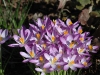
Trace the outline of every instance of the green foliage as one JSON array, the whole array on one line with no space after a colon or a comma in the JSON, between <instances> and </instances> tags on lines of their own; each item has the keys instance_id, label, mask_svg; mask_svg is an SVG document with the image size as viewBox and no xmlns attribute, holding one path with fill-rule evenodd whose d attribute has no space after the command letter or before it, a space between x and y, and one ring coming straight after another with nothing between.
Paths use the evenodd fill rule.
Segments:
<instances>
[{"instance_id":1,"label":"green foliage","mask_svg":"<svg viewBox=\"0 0 100 75\"><path fill-rule=\"evenodd\" d=\"M25 6L25 8L23 5L22 10L20 9L21 1L19 0L19 2L17 2L17 6L16 6L15 10L13 10L13 6L11 4L11 0L7 0L9 1L7 2L4 0L3 0L4 6L1 6L0 9L0 28L9 29L9 30L13 29L17 29L21 27L25 20L27 16L29 9L31 6L32 5L29 5L30 0L29 2L28 0L28 2ZM7 3L7 4L6 5L6 3Z\"/></svg>"},{"instance_id":2,"label":"green foliage","mask_svg":"<svg viewBox=\"0 0 100 75\"><path fill-rule=\"evenodd\" d=\"M87 5L91 3L91 1L89 0L78 0L76 1L80 4L75 6L77 7L76 8L80 10L81 10Z\"/></svg>"}]
</instances>

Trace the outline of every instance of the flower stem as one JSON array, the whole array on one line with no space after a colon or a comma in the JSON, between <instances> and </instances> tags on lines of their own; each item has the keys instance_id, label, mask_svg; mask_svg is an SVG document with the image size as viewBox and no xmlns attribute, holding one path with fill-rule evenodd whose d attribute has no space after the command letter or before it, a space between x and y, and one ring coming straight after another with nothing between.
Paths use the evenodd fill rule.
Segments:
<instances>
[{"instance_id":1,"label":"flower stem","mask_svg":"<svg viewBox=\"0 0 100 75\"><path fill-rule=\"evenodd\" d=\"M2 55L1 44L0 45L0 74L3 75L4 75L4 73L2 67Z\"/></svg>"}]
</instances>

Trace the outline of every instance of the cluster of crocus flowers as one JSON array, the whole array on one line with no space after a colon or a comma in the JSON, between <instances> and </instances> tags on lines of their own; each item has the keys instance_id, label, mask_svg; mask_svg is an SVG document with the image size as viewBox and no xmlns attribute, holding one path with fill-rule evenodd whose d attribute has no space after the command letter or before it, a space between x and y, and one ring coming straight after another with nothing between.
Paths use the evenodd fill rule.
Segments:
<instances>
[{"instance_id":1,"label":"cluster of crocus flowers","mask_svg":"<svg viewBox=\"0 0 100 75\"><path fill-rule=\"evenodd\" d=\"M77 70L77 68L86 68L90 66L91 65L90 56L91 56L90 53L96 53L98 48L97 46L93 46L91 43L92 40L91 37L88 37L89 33L90 32L83 32L81 25L80 27L78 21L74 23L69 19L66 20L66 23L65 23L59 19L54 20L50 20L50 18L46 17L43 18L45 19L40 19L39 17L35 23L36 24L30 24L30 25L29 29L25 29L23 26L22 28L18 30L19 35L14 35L13 37L16 42L15 44L10 44L9 46L13 47L17 46L22 47L24 47L26 51L24 52L21 51L20 53L25 59L24 58L23 62L29 62L34 64L38 67L35 68L35 70L41 72L41 75L45 75L45 73L49 73L55 71L59 71L63 70L67 71L68 69Z\"/></svg>"}]
</instances>

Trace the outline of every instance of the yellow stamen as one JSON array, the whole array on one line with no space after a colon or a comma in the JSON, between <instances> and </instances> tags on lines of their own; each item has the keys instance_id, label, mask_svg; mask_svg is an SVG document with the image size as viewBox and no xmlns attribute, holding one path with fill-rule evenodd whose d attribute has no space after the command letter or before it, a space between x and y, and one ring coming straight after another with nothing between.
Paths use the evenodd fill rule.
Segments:
<instances>
[{"instance_id":1,"label":"yellow stamen","mask_svg":"<svg viewBox=\"0 0 100 75\"><path fill-rule=\"evenodd\" d=\"M51 39L53 43L55 40L55 36L52 36Z\"/></svg>"},{"instance_id":2,"label":"yellow stamen","mask_svg":"<svg viewBox=\"0 0 100 75\"><path fill-rule=\"evenodd\" d=\"M73 60L69 62L69 66L73 65L74 64L75 64L74 60Z\"/></svg>"},{"instance_id":3,"label":"yellow stamen","mask_svg":"<svg viewBox=\"0 0 100 75\"><path fill-rule=\"evenodd\" d=\"M40 62L44 62L42 61L44 60L42 56L39 57Z\"/></svg>"},{"instance_id":4,"label":"yellow stamen","mask_svg":"<svg viewBox=\"0 0 100 75\"><path fill-rule=\"evenodd\" d=\"M20 37L19 40L23 45L25 43L24 38Z\"/></svg>"},{"instance_id":5,"label":"yellow stamen","mask_svg":"<svg viewBox=\"0 0 100 75\"><path fill-rule=\"evenodd\" d=\"M57 58L55 56L52 61L52 65L53 64L57 61Z\"/></svg>"},{"instance_id":6,"label":"yellow stamen","mask_svg":"<svg viewBox=\"0 0 100 75\"><path fill-rule=\"evenodd\" d=\"M93 50L93 46L92 45L88 45L89 50Z\"/></svg>"},{"instance_id":7,"label":"yellow stamen","mask_svg":"<svg viewBox=\"0 0 100 75\"><path fill-rule=\"evenodd\" d=\"M81 34L83 31L82 29L81 29L77 32Z\"/></svg>"},{"instance_id":8,"label":"yellow stamen","mask_svg":"<svg viewBox=\"0 0 100 75\"><path fill-rule=\"evenodd\" d=\"M63 33L65 34L63 35L67 35L68 33L69 32L65 30Z\"/></svg>"},{"instance_id":9,"label":"yellow stamen","mask_svg":"<svg viewBox=\"0 0 100 75\"><path fill-rule=\"evenodd\" d=\"M0 41L4 40L3 39L0 35Z\"/></svg>"},{"instance_id":10,"label":"yellow stamen","mask_svg":"<svg viewBox=\"0 0 100 75\"><path fill-rule=\"evenodd\" d=\"M70 21L69 24L70 25L74 24Z\"/></svg>"},{"instance_id":11,"label":"yellow stamen","mask_svg":"<svg viewBox=\"0 0 100 75\"><path fill-rule=\"evenodd\" d=\"M45 48L46 48L46 44L42 44L42 47Z\"/></svg>"},{"instance_id":12,"label":"yellow stamen","mask_svg":"<svg viewBox=\"0 0 100 75\"><path fill-rule=\"evenodd\" d=\"M41 26L42 28L43 31L45 27L44 25Z\"/></svg>"},{"instance_id":13,"label":"yellow stamen","mask_svg":"<svg viewBox=\"0 0 100 75\"><path fill-rule=\"evenodd\" d=\"M56 24L56 20L53 19L54 26Z\"/></svg>"},{"instance_id":14,"label":"yellow stamen","mask_svg":"<svg viewBox=\"0 0 100 75\"><path fill-rule=\"evenodd\" d=\"M82 42L84 41L84 38L82 37L78 39Z\"/></svg>"},{"instance_id":15,"label":"yellow stamen","mask_svg":"<svg viewBox=\"0 0 100 75\"><path fill-rule=\"evenodd\" d=\"M60 69L62 67L59 65L57 65L57 68Z\"/></svg>"},{"instance_id":16,"label":"yellow stamen","mask_svg":"<svg viewBox=\"0 0 100 75\"><path fill-rule=\"evenodd\" d=\"M35 55L33 51L30 51L30 56L33 58Z\"/></svg>"},{"instance_id":17,"label":"yellow stamen","mask_svg":"<svg viewBox=\"0 0 100 75\"><path fill-rule=\"evenodd\" d=\"M78 52L78 53L82 53L83 52L83 48L81 48Z\"/></svg>"},{"instance_id":18,"label":"yellow stamen","mask_svg":"<svg viewBox=\"0 0 100 75\"><path fill-rule=\"evenodd\" d=\"M40 34L38 32L36 35L37 39L40 39Z\"/></svg>"},{"instance_id":19,"label":"yellow stamen","mask_svg":"<svg viewBox=\"0 0 100 75\"><path fill-rule=\"evenodd\" d=\"M70 49L71 47L72 49L75 44L75 41L72 41L69 45Z\"/></svg>"},{"instance_id":20,"label":"yellow stamen","mask_svg":"<svg viewBox=\"0 0 100 75\"><path fill-rule=\"evenodd\" d=\"M84 62L83 65L86 66L87 66L87 62Z\"/></svg>"}]
</instances>

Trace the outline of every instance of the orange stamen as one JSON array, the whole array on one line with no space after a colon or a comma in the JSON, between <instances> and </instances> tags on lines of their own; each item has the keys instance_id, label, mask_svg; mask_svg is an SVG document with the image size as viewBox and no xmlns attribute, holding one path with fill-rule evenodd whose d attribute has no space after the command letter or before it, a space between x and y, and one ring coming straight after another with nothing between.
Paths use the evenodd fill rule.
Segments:
<instances>
[{"instance_id":1,"label":"orange stamen","mask_svg":"<svg viewBox=\"0 0 100 75\"><path fill-rule=\"evenodd\" d=\"M55 36L52 36L51 39L53 43L55 40Z\"/></svg>"},{"instance_id":2,"label":"orange stamen","mask_svg":"<svg viewBox=\"0 0 100 75\"><path fill-rule=\"evenodd\" d=\"M30 56L33 58L35 55L33 51L30 51Z\"/></svg>"},{"instance_id":3,"label":"orange stamen","mask_svg":"<svg viewBox=\"0 0 100 75\"><path fill-rule=\"evenodd\" d=\"M42 56L39 57L40 62L44 62L42 61L44 60Z\"/></svg>"},{"instance_id":4,"label":"orange stamen","mask_svg":"<svg viewBox=\"0 0 100 75\"><path fill-rule=\"evenodd\" d=\"M93 46L92 45L88 45L89 50L93 50Z\"/></svg>"},{"instance_id":5,"label":"orange stamen","mask_svg":"<svg viewBox=\"0 0 100 75\"><path fill-rule=\"evenodd\" d=\"M81 34L83 31L82 29L81 29L77 32Z\"/></svg>"},{"instance_id":6,"label":"orange stamen","mask_svg":"<svg viewBox=\"0 0 100 75\"><path fill-rule=\"evenodd\" d=\"M69 66L73 65L74 64L75 64L74 60L73 60L69 62Z\"/></svg>"},{"instance_id":7,"label":"orange stamen","mask_svg":"<svg viewBox=\"0 0 100 75\"><path fill-rule=\"evenodd\" d=\"M57 61L57 58L55 56L52 61L52 65L53 64Z\"/></svg>"},{"instance_id":8,"label":"orange stamen","mask_svg":"<svg viewBox=\"0 0 100 75\"><path fill-rule=\"evenodd\" d=\"M65 30L63 33L65 34L63 35L67 35L68 33L69 32Z\"/></svg>"},{"instance_id":9,"label":"orange stamen","mask_svg":"<svg viewBox=\"0 0 100 75\"><path fill-rule=\"evenodd\" d=\"M42 28L43 31L45 27L44 25L41 26Z\"/></svg>"},{"instance_id":10,"label":"orange stamen","mask_svg":"<svg viewBox=\"0 0 100 75\"><path fill-rule=\"evenodd\" d=\"M19 40L23 45L25 43L24 38L20 37Z\"/></svg>"},{"instance_id":11,"label":"orange stamen","mask_svg":"<svg viewBox=\"0 0 100 75\"><path fill-rule=\"evenodd\" d=\"M87 66L87 62L84 62L83 65L86 66Z\"/></svg>"},{"instance_id":12,"label":"orange stamen","mask_svg":"<svg viewBox=\"0 0 100 75\"><path fill-rule=\"evenodd\" d=\"M0 35L0 41L4 40L3 39Z\"/></svg>"},{"instance_id":13,"label":"orange stamen","mask_svg":"<svg viewBox=\"0 0 100 75\"><path fill-rule=\"evenodd\" d=\"M40 39L40 34L38 32L36 35L37 39Z\"/></svg>"}]
</instances>

